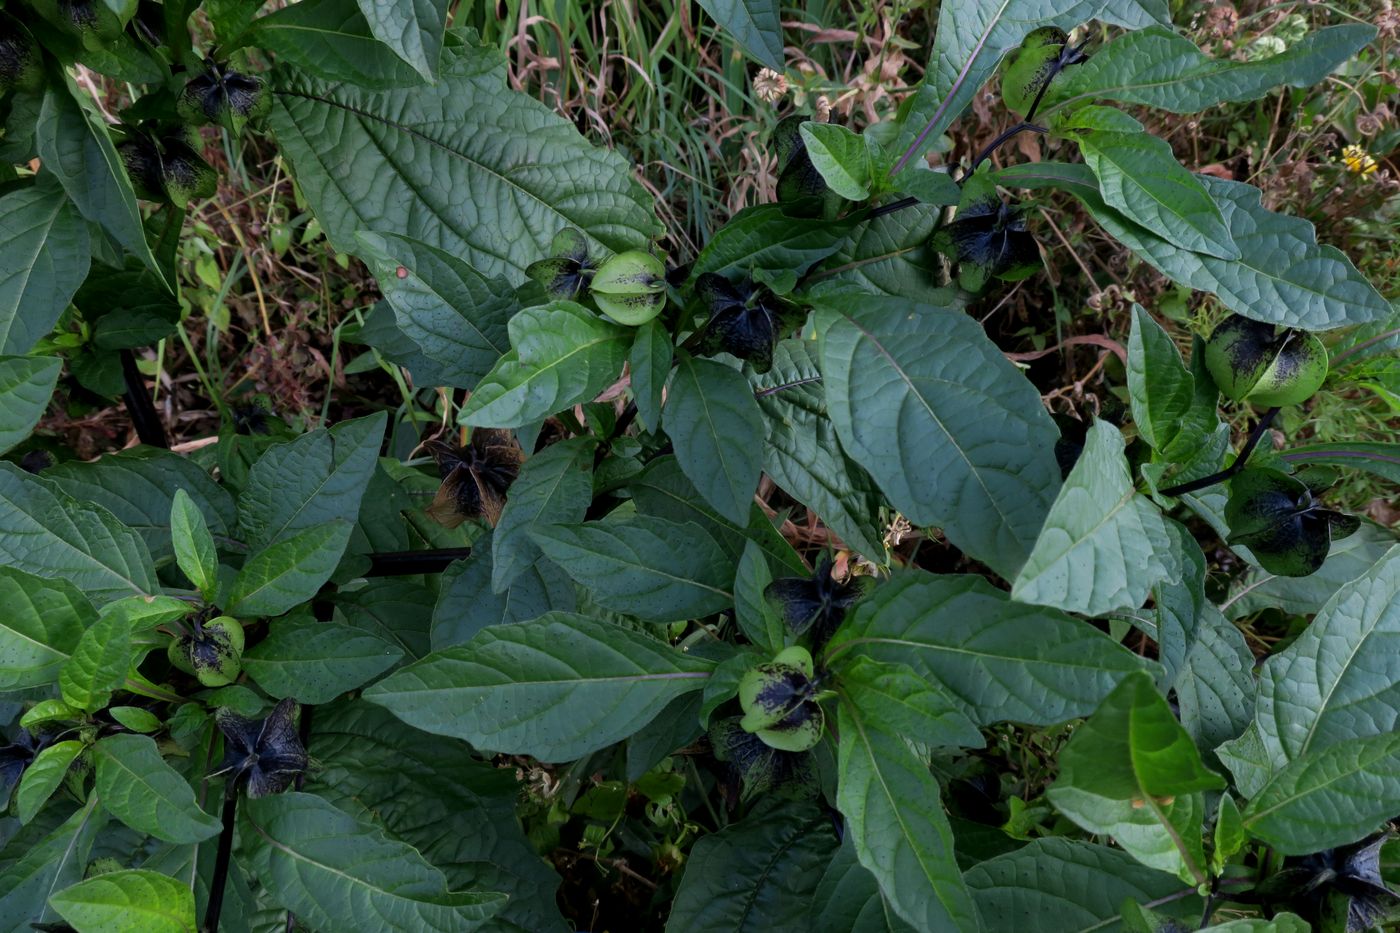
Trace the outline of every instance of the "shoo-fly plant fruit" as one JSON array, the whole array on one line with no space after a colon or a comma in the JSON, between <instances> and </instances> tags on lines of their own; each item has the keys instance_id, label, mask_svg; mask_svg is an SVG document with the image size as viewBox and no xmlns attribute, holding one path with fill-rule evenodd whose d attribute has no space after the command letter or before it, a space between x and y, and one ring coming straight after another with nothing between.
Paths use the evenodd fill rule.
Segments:
<instances>
[{"instance_id":1,"label":"shoo-fly plant fruit","mask_svg":"<svg viewBox=\"0 0 1400 933\"><path fill-rule=\"evenodd\" d=\"M168 658L175 667L196 677L202 685L209 687L225 686L234 682L241 672L241 660L245 642L245 636L241 623L231 616L219 616L205 621L191 620L187 631L176 636L167 649Z\"/></svg>"},{"instance_id":2,"label":"shoo-fly plant fruit","mask_svg":"<svg viewBox=\"0 0 1400 933\"><path fill-rule=\"evenodd\" d=\"M765 597L774 607L790 631L797 636L810 635L811 650L819 650L833 635L845 617L846 611L863 596L874 582L872 577L853 577L845 582L838 582L832 577L833 562L829 556L823 556L811 577L778 578L765 588Z\"/></svg>"},{"instance_id":3,"label":"shoo-fly plant fruit","mask_svg":"<svg viewBox=\"0 0 1400 933\"><path fill-rule=\"evenodd\" d=\"M31 0L30 5L46 21L63 31L78 37L85 48L92 51L100 49L120 36L126 24L135 13L138 4L131 2L105 2L101 0Z\"/></svg>"},{"instance_id":4,"label":"shoo-fly plant fruit","mask_svg":"<svg viewBox=\"0 0 1400 933\"><path fill-rule=\"evenodd\" d=\"M518 475L523 455L511 432L503 429L474 428L469 443L463 446L436 440L426 442L425 447L436 460L443 482L427 512L432 519L448 528L455 528L467 520L484 519L494 527L504 507L507 490Z\"/></svg>"},{"instance_id":5,"label":"shoo-fly plant fruit","mask_svg":"<svg viewBox=\"0 0 1400 933\"><path fill-rule=\"evenodd\" d=\"M1076 64L1084 59L1082 50L1069 45L1069 38L1065 31L1057 27L1050 26L1036 29L1029 33L1018 48L1008 56L1002 79L1002 99L1007 109L1023 116L1028 114L1066 66Z\"/></svg>"},{"instance_id":6,"label":"shoo-fly plant fruit","mask_svg":"<svg viewBox=\"0 0 1400 933\"><path fill-rule=\"evenodd\" d=\"M1027 230L1022 210L1007 203L997 191L995 182L985 173L975 173L964 181L956 218L933 235L932 246L957 262L959 286L970 292L980 292L992 278L1013 281L1027 277L1041 268L1040 252L1034 238Z\"/></svg>"},{"instance_id":7,"label":"shoo-fly plant fruit","mask_svg":"<svg viewBox=\"0 0 1400 933\"><path fill-rule=\"evenodd\" d=\"M714 720L710 727L708 735L717 760L727 765L732 776L739 784L739 800L745 801L762 794L772 793L785 798L798 799L814 797L820 790L812 753L807 751L793 752L776 748L742 727L740 716Z\"/></svg>"},{"instance_id":8,"label":"shoo-fly plant fruit","mask_svg":"<svg viewBox=\"0 0 1400 933\"><path fill-rule=\"evenodd\" d=\"M779 332L779 320L782 309L780 300L767 289L747 279L732 282L717 273L706 273L698 276L694 288L702 305L710 314L700 345L701 352L708 355L725 352L750 363L756 373L765 373L770 369Z\"/></svg>"},{"instance_id":9,"label":"shoo-fly plant fruit","mask_svg":"<svg viewBox=\"0 0 1400 933\"><path fill-rule=\"evenodd\" d=\"M589 284L589 293L601 311L617 323L629 326L639 326L657 317L666 302L665 267L661 260L646 252L638 250L630 250L618 254L603 262Z\"/></svg>"},{"instance_id":10,"label":"shoo-fly plant fruit","mask_svg":"<svg viewBox=\"0 0 1400 933\"><path fill-rule=\"evenodd\" d=\"M591 257L587 239L581 231L572 227L566 227L556 234L552 242L550 258L537 261L527 267L526 274L544 288L550 298L575 300L596 272L596 265Z\"/></svg>"},{"instance_id":11,"label":"shoo-fly plant fruit","mask_svg":"<svg viewBox=\"0 0 1400 933\"><path fill-rule=\"evenodd\" d=\"M744 714L740 724L743 729L756 735L772 747L791 752L807 751L819 743L824 727L824 714L818 701L812 656L805 648L794 646L783 650L770 662L750 670L741 678L738 689L739 702Z\"/></svg>"},{"instance_id":12,"label":"shoo-fly plant fruit","mask_svg":"<svg viewBox=\"0 0 1400 933\"><path fill-rule=\"evenodd\" d=\"M177 206L184 206L193 200L213 196L217 187L217 176L182 134L172 133L157 137L143 130L136 130L116 148L127 170L137 197L154 201L168 201Z\"/></svg>"},{"instance_id":13,"label":"shoo-fly plant fruit","mask_svg":"<svg viewBox=\"0 0 1400 933\"><path fill-rule=\"evenodd\" d=\"M13 89L34 90L42 85L43 79L40 53L30 32L20 21L0 10L0 96Z\"/></svg>"},{"instance_id":14,"label":"shoo-fly plant fruit","mask_svg":"<svg viewBox=\"0 0 1400 933\"><path fill-rule=\"evenodd\" d=\"M1400 894L1390 889L1381 872L1381 849L1393 837L1387 832L1378 832L1352 844L1285 859L1282 868L1263 882L1256 890L1261 897L1300 916L1318 930L1358 933L1374 929L1400 908Z\"/></svg>"},{"instance_id":15,"label":"shoo-fly plant fruit","mask_svg":"<svg viewBox=\"0 0 1400 933\"><path fill-rule=\"evenodd\" d=\"M1224 396L1236 401L1247 401L1263 407L1274 407L1298 404L1311 397L1325 381L1329 366L1326 348L1314 333L1281 327L1233 314L1215 328L1206 343L1205 357L1206 367Z\"/></svg>"},{"instance_id":16,"label":"shoo-fly plant fruit","mask_svg":"<svg viewBox=\"0 0 1400 933\"><path fill-rule=\"evenodd\" d=\"M270 108L271 98L262 79L256 76L242 74L212 59L206 59L203 72L190 79L186 84L177 103L177 109L182 117L194 124L212 124L225 126L236 134L248 121L263 116Z\"/></svg>"},{"instance_id":17,"label":"shoo-fly plant fruit","mask_svg":"<svg viewBox=\"0 0 1400 933\"><path fill-rule=\"evenodd\" d=\"M1232 479L1224 517L1230 530L1229 544L1246 546L1264 570L1279 576L1299 577L1314 573L1327 557L1332 540L1346 537L1357 530L1360 521L1355 517L1323 508L1315 500L1313 490L1298 478L1273 469L1259 467L1244 470Z\"/></svg>"},{"instance_id":18,"label":"shoo-fly plant fruit","mask_svg":"<svg viewBox=\"0 0 1400 933\"><path fill-rule=\"evenodd\" d=\"M283 698L264 720L252 720L239 715L226 708L217 709L215 719L225 741L225 754L220 768L215 774L227 775L230 788L245 786L249 798L263 797L286 791L298 775L306 771L308 756L298 733L299 704L291 698Z\"/></svg>"}]
</instances>

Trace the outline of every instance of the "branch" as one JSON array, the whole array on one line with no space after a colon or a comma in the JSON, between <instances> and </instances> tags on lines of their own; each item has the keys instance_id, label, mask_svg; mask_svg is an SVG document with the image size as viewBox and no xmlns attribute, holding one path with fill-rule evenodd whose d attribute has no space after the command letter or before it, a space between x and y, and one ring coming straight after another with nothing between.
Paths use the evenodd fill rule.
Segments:
<instances>
[{"instance_id":1,"label":"branch","mask_svg":"<svg viewBox=\"0 0 1400 933\"><path fill-rule=\"evenodd\" d=\"M1231 478L1243 470L1253 451L1280 410L1278 406L1267 410L1251 432L1244 446L1232 464L1223 470L1200 479L1159 490L1160 494L1166 496L1178 496L1199 490Z\"/></svg>"},{"instance_id":2,"label":"branch","mask_svg":"<svg viewBox=\"0 0 1400 933\"><path fill-rule=\"evenodd\" d=\"M163 426L144 384L144 380L137 366L132 349L121 349L119 353L125 388L123 398L141 442L150 446L168 449L169 443Z\"/></svg>"}]
</instances>

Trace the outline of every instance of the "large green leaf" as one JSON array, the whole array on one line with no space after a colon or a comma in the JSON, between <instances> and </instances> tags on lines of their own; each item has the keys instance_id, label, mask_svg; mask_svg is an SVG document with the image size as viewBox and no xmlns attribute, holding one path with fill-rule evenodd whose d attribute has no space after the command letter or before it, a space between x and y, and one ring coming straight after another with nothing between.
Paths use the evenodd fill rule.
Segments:
<instances>
[{"instance_id":1,"label":"large green leaf","mask_svg":"<svg viewBox=\"0 0 1400 933\"><path fill-rule=\"evenodd\" d=\"M1018 850L987 860L970 869L965 877L986 929L1000 931L1032 928L1039 933L1111 933L1122 929L1120 912L1125 901L1154 904L1154 908L1175 917L1199 920L1202 899L1171 875L1145 867L1121 850L1057 837L1037 839Z\"/></svg>"},{"instance_id":2,"label":"large green leaf","mask_svg":"<svg viewBox=\"0 0 1400 933\"><path fill-rule=\"evenodd\" d=\"M173 557L171 515L176 491L183 489L203 517L212 534L225 539L231 536L238 517L233 497L198 464L178 454L156 448L142 446L106 455L94 461L68 461L44 471L44 478L78 501L94 503L106 509L126 526L139 533L155 560Z\"/></svg>"},{"instance_id":3,"label":"large green leaf","mask_svg":"<svg viewBox=\"0 0 1400 933\"><path fill-rule=\"evenodd\" d=\"M94 745L95 791L103 806L118 819L132 828L165 841L177 843L193 843L209 838L220 831L220 821L200 808L190 784L164 760L154 740L146 736L125 733L107 736Z\"/></svg>"},{"instance_id":4,"label":"large green leaf","mask_svg":"<svg viewBox=\"0 0 1400 933\"><path fill-rule=\"evenodd\" d=\"M387 419L383 412L307 433L286 444L270 447L253 466L239 498L238 524L247 544L257 547L265 546L303 530L336 519L352 520L358 514L364 491L375 469Z\"/></svg>"},{"instance_id":5,"label":"large green leaf","mask_svg":"<svg viewBox=\"0 0 1400 933\"><path fill-rule=\"evenodd\" d=\"M811 802L776 801L769 805L761 805L741 821L700 839L691 851L667 921L667 930L676 933L765 933L772 930L803 929L811 896L838 844L829 816Z\"/></svg>"},{"instance_id":6,"label":"large green leaf","mask_svg":"<svg viewBox=\"0 0 1400 933\"><path fill-rule=\"evenodd\" d=\"M1057 611L1015 603L978 576L908 573L895 576L861 601L834 638L825 655L829 664L851 649L879 660L908 664L923 675L933 678L962 702L974 720L983 725L1006 720L1031 724L1052 724L1089 714L1125 675L1149 665L1093 627Z\"/></svg>"},{"instance_id":7,"label":"large green leaf","mask_svg":"<svg viewBox=\"0 0 1400 933\"><path fill-rule=\"evenodd\" d=\"M543 555L538 546L529 536L533 528L559 523L567 524L583 521L592 498L593 461L596 441L584 436L551 445L528 459L510 488L506 505L491 537L492 591L503 595L519 577L537 563Z\"/></svg>"},{"instance_id":8,"label":"large green leaf","mask_svg":"<svg viewBox=\"0 0 1400 933\"><path fill-rule=\"evenodd\" d=\"M553 525L536 528L530 533L547 558L574 579L599 605L653 622L667 622L704 617L729 607L732 603L733 565L707 530L692 522L681 524L641 514L624 520L612 520L572 525Z\"/></svg>"},{"instance_id":9,"label":"large green leaf","mask_svg":"<svg viewBox=\"0 0 1400 933\"><path fill-rule=\"evenodd\" d=\"M938 284L942 259L929 245L930 236L938 224L941 207L918 204L899 211L886 213L856 225L842 242L839 249L808 277L807 284L812 293L852 286L869 293L900 297L923 303L940 303L955 299L955 289L943 289L944 298L939 298Z\"/></svg>"},{"instance_id":10,"label":"large green leaf","mask_svg":"<svg viewBox=\"0 0 1400 933\"><path fill-rule=\"evenodd\" d=\"M404 655L401 649L379 637L358 629L336 623L283 621L272 626L269 635L243 655L242 666L252 680L267 693L275 698L292 697L305 704L324 704L346 691L360 687L394 665Z\"/></svg>"},{"instance_id":11,"label":"large green leaf","mask_svg":"<svg viewBox=\"0 0 1400 933\"><path fill-rule=\"evenodd\" d=\"M878 519L882 503L877 486L866 471L845 455L827 412L816 343L812 341L784 340L777 345L770 372L750 375L767 434L762 467L778 486L821 517L825 525L836 533L846 545L875 561L884 558Z\"/></svg>"},{"instance_id":12,"label":"large green leaf","mask_svg":"<svg viewBox=\"0 0 1400 933\"><path fill-rule=\"evenodd\" d=\"M1249 725L1253 716L1256 687L1253 671L1255 659L1242 633L1212 605L1207 604L1202 610L1194 631L1194 639L1172 684L1177 699L1181 723L1203 749L1212 749L1240 735Z\"/></svg>"},{"instance_id":13,"label":"large green leaf","mask_svg":"<svg viewBox=\"0 0 1400 933\"><path fill-rule=\"evenodd\" d=\"M33 933L31 922L43 921L50 916L48 899L51 894L81 880L95 839L107 822L106 812L93 793L84 806L75 811L59 825L42 826L43 819L31 824L20 834L10 839L6 851L17 847L16 855L5 863L0 863L0 930L4 933Z\"/></svg>"},{"instance_id":14,"label":"large green leaf","mask_svg":"<svg viewBox=\"0 0 1400 933\"><path fill-rule=\"evenodd\" d=\"M1164 140L1144 132L1133 133L1097 131L1076 134L1084 159L1099 180L1101 195L1108 205L1120 211L1131 220L1184 250L1204 253L1228 260L1238 259L1241 254L1224 222L1221 211L1194 176L1177 162L1170 145Z\"/></svg>"},{"instance_id":15,"label":"large green leaf","mask_svg":"<svg viewBox=\"0 0 1400 933\"><path fill-rule=\"evenodd\" d=\"M1233 262L1182 250L1133 223L1103 202L1092 174L1083 166L1054 163L1039 163L1002 169L997 179L1008 186L1061 188L1075 194L1103 228L1143 259L1175 281L1195 289L1213 292L1227 308L1244 316L1269 323L1315 331L1390 319L1393 312L1390 302L1383 298L1338 248L1317 243L1314 227L1304 220L1264 209L1260 190L1249 185L1205 176L1197 176L1222 212L1241 257Z\"/></svg>"},{"instance_id":16,"label":"large green leaf","mask_svg":"<svg viewBox=\"0 0 1400 933\"><path fill-rule=\"evenodd\" d=\"M867 656L848 654L837 668L837 691L843 702L851 705L872 728L894 735L902 736L928 747L983 747L985 741L974 721L967 716L959 702L948 694L936 681L922 677L907 664L877 661Z\"/></svg>"},{"instance_id":17,"label":"large green leaf","mask_svg":"<svg viewBox=\"0 0 1400 933\"><path fill-rule=\"evenodd\" d=\"M1266 747L1279 765L1325 748L1400 729L1400 545L1387 552L1368 572L1339 588L1306 629L1286 649L1268 659L1262 668L1256 720Z\"/></svg>"},{"instance_id":18,"label":"large green leaf","mask_svg":"<svg viewBox=\"0 0 1400 933\"><path fill-rule=\"evenodd\" d=\"M839 714L839 779L836 802L847 823L860 863L872 873L893 909L916 929L974 931L980 929L976 911L954 856L952 833L942 806L938 784L925 764L902 738L881 729L853 705L842 703Z\"/></svg>"},{"instance_id":19,"label":"large green leaf","mask_svg":"<svg viewBox=\"0 0 1400 933\"><path fill-rule=\"evenodd\" d=\"M71 707L89 712L95 712L107 704L115 691L125 683L126 677L137 658L137 649L133 641L133 618L124 609L125 599L104 605L96 621L85 629L59 673L58 681L63 701Z\"/></svg>"},{"instance_id":20,"label":"large green leaf","mask_svg":"<svg viewBox=\"0 0 1400 933\"><path fill-rule=\"evenodd\" d=\"M1357 841L1385 823L1400 807L1400 732L1373 734L1316 750L1295 759L1277 773L1251 800L1243 815L1245 828L1284 855L1302 855Z\"/></svg>"},{"instance_id":21,"label":"large green leaf","mask_svg":"<svg viewBox=\"0 0 1400 933\"><path fill-rule=\"evenodd\" d=\"M494 574L490 538L478 539L469 558L452 564L441 576L439 595L432 611L430 631L431 646L434 650L465 643L487 626L532 620L551 610L570 612L576 608L575 587L570 579L546 559L542 559L519 574L504 592L497 594L492 590L491 581Z\"/></svg>"},{"instance_id":22,"label":"large green leaf","mask_svg":"<svg viewBox=\"0 0 1400 933\"><path fill-rule=\"evenodd\" d=\"M0 356L0 453L4 453L25 439L37 423L47 406L61 370L61 362L58 358L12 357Z\"/></svg>"},{"instance_id":23,"label":"large green leaf","mask_svg":"<svg viewBox=\"0 0 1400 933\"><path fill-rule=\"evenodd\" d=\"M1155 26L1123 35L1099 48L1085 63L1068 69L1051 90L1043 115L1093 99L1111 99L1150 106L1178 113L1193 113L1223 102L1255 99L1276 86L1306 87L1317 83L1375 38L1375 28L1364 24L1349 24L1321 29L1308 35L1278 55L1247 61L1209 58L1187 38L1167 28Z\"/></svg>"},{"instance_id":24,"label":"large green leaf","mask_svg":"<svg viewBox=\"0 0 1400 933\"><path fill-rule=\"evenodd\" d=\"M663 425L674 446L678 464L704 498L722 517L742 525L749 514L762 468L764 420L749 383L739 371L712 360L697 359L681 352L663 413Z\"/></svg>"},{"instance_id":25,"label":"large green leaf","mask_svg":"<svg viewBox=\"0 0 1400 933\"><path fill-rule=\"evenodd\" d=\"M732 279L741 276L752 277L755 272L774 273L791 272L800 276L817 263L830 256L844 244L849 225L822 218L788 217L782 204L763 204L742 209L719 229L697 256L691 270L689 281L692 286L701 274L716 273Z\"/></svg>"},{"instance_id":26,"label":"large green leaf","mask_svg":"<svg viewBox=\"0 0 1400 933\"><path fill-rule=\"evenodd\" d=\"M87 275L90 263L89 227L63 189L46 176L41 183L11 191L0 198L0 240L6 247L0 254L0 354L25 353L49 333Z\"/></svg>"},{"instance_id":27,"label":"large green leaf","mask_svg":"<svg viewBox=\"0 0 1400 933\"><path fill-rule=\"evenodd\" d=\"M812 933L912 933L913 929L895 914L881 893L873 875L858 862L852 834L846 833L840 848L827 867L819 882L812 898L809 922Z\"/></svg>"},{"instance_id":28,"label":"large green leaf","mask_svg":"<svg viewBox=\"0 0 1400 933\"><path fill-rule=\"evenodd\" d=\"M228 613L246 617L277 616L312 598L330 578L338 565L348 543L352 526L348 521L336 520L301 530L281 539L252 555L245 563L231 585L222 606Z\"/></svg>"},{"instance_id":29,"label":"large green leaf","mask_svg":"<svg viewBox=\"0 0 1400 933\"><path fill-rule=\"evenodd\" d=\"M253 859L255 873L272 902L291 911L312 928L330 930L360 929L370 917L377 929L399 933L415 933L422 930L465 931L476 929L504 906L505 895L481 892L449 892L446 877L411 846L309 794L292 792L248 800L242 806L257 846Z\"/></svg>"},{"instance_id":30,"label":"large green leaf","mask_svg":"<svg viewBox=\"0 0 1400 933\"><path fill-rule=\"evenodd\" d=\"M122 870L98 875L56 893L49 899L54 909L76 929L86 931L109 931L121 933L190 933L196 929L194 893L188 884L156 872L144 870Z\"/></svg>"},{"instance_id":31,"label":"large green leaf","mask_svg":"<svg viewBox=\"0 0 1400 933\"><path fill-rule=\"evenodd\" d=\"M36 127L35 134L40 159L45 168L55 176L83 216L104 229L113 239L154 273L158 281L165 284L164 276L145 238L141 212L124 166L109 135L106 125L87 95L65 76L64 80L47 88Z\"/></svg>"},{"instance_id":32,"label":"large green leaf","mask_svg":"<svg viewBox=\"0 0 1400 933\"><path fill-rule=\"evenodd\" d=\"M62 578L45 579L7 567L0 567L0 605L5 609L0 614L0 693L52 684L60 669L77 645L83 633L96 619L96 614L80 591Z\"/></svg>"},{"instance_id":33,"label":"large green leaf","mask_svg":"<svg viewBox=\"0 0 1400 933\"><path fill-rule=\"evenodd\" d=\"M869 471L894 506L916 525L938 525L953 544L1010 579L1026 560L1061 480L1053 450L1058 434L1035 389L986 336L974 320L961 313L892 299L849 294L819 299L823 372L830 417L847 453Z\"/></svg>"},{"instance_id":34,"label":"large green leaf","mask_svg":"<svg viewBox=\"0 0 1400 933\"><path fill-rule=\"evenodd\" d=\"M1049 512L1034 549L1012 585L1012 597L1018 601L1051 606L1088 615L1100 615L1113 610L1134 610L1143 604L1152 586L1169 574L1161 556L1170 545L1162 515L1151 500L1135 491L1124 451L1124 440L1116 427L1106 421L1095 421L1088 432L1083 450Z\"/></svg>"},{"instance_id":35,"label":"large green leaf","mask_svg":"<svg viewBox=\"0 0 1400 933\"><path fill-rule=\"evenodd\" d=\"M424 354L441 368L450 385L472 389L510 348L506 324L520 307L514 290L504 278L483 276L465 262L441 250L401 236L363 232L358 235L359 253L374 273L400 331Z\"/></svg>"},{"instance_id":36,"label":"large green leaf","mask_svg":"<svg viewBox=\"0 0 1400 933\"><path fill-rule=\"evenodd\" d=\"M543 306L524 309L511 318L508 327L512 348L481 381L459 414L461 424L508 428L520 427L594 397L618 377L630 349L630 332L571 301L555 301Z\"/></svg>"},{"instance_id":37,"label":"large green leaf","mask_svg":"<svg viewBox=\"0 0 1400 933\"><path fill-rule=\"evenodd\" d=\"M651 211L652 199L632 177L630 167L621 155L589 146L573 125L540 102L505 87L505 59L492 48L444 49L437 84L372 92L286 70L279 72L269 124L296 170L298 183L335 246L352 253L359 230L406 235L457 256L486 275L503 275L518 285L528 264L545 256L555 233L572 224L612 250L644 247L659 229Z\"/></svg>"},{"instance_id":38,"label":"large green leaf","mask_svg":"<svg viewBox=\"0 0 1400 933\"><path fill-rule=\"evenodd\" d=\"M784 51L779 0L698 0L701 7L748 52L763 65L780 72L784 70Z\"/></svg>"},{"instance_id":39,"label":"large green leaf","mask_svg":"<svg viewBox=\"0 0 1400 933\"><path fill-rule=\"evenodd\" d=\"M239 41L275 52L281 60L329 82L341 82L367 89L410 88L420 85L423 79L408 63L377 38L355 0L301 0L255 20Z\"/></svg>"},{"instance_id":40,"label":"large green leaf","mask_svg":"<svg viewBox=\"0 0 1400 933\"><path fill-rule=\"evenodd\" d=\"M358 0L358 4L373 34L429 82L435 79L442 49L447 7L447 0Z\"/></svg>"},{"instance_id":41,"label":"large green leaf","mask_svg":"<svg viewBox=\"0 0 1400 933\"><path fill-rule=\"evenodd\" d=\"M1128 385L1133 420L1140 435L1156 450L1172 459L1188 457L1215 427L1219 420L1216 406L1218 392L1198 392L1198 382L1181 360L1181 356L1173 340L1143 307L1134 304L1128 347Z\"/></svg>"},{"instance_id":42,"label":"large green leaf","mask_svg":"<svg viewBox=\"0 0 1400 933\"><path fill-rule=\"evenodd\" d=\"M99 603L134 594L154 592L157 584L151 557L140 536L99 506L88 506L60 492L57 488L9 463L0 463L0 563L43 577L61 577L79 588L90 599Z\"/></svg>"},{"instance_id":43,"label":"large green leaf","mask_svg":"<svg viewBox=\"0 0 1400 933\"><path fill-rule=\"evenodd\" d=\"M530 755L549 762L570 761L625 738L652 719L675 697L704 687L713 663L680 653L663 642L609 623L555 611L533 621L487 628L465 645L444 649L396 672L363 693L367 700L384 706L409 724L436 733L461 738L484 750Z\"/></svg>"},{"instance_id":44,"label":"large green leaf","mask_svg":"<svg viewBox=\"0 0 1400 933\"><path fill-rule=\"evenodd\" d=\"M74 761L87 747L84 742L77 740L66 740L57 742L43 749L25 769L14 795L14 811L21 824L29 824L63 781Z\"/></svg>"}]
</instances>

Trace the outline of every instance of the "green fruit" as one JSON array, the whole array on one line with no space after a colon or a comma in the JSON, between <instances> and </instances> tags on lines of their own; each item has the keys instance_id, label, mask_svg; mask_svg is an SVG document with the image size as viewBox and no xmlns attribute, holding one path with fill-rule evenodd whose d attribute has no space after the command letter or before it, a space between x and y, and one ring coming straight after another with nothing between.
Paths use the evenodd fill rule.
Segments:
<instances>
[{"instance_id":1,"label":"green fruit","mask_svg":"<svg viewBox=\"0 0 1400 933\"><path fill-rule=\"evenodd\" d=\"M173 665L184 672L194 674L202 685L209 687L219 687L233 683L241 672L241 659L245 642L244 632L240 623L231 616L220 616L196 625L192 633L179 636L167 649L167 655Z\"/></svg>"},{"instance_id":2,"label":"green fruit","mask_svg":"<svg viewBox=\"0 0 1400 933\"><path fill-rule=\"evenodd\" d=\"M1056 27L1043 27L1030 32L1019 48L1008 57L1002 80L1002 100L1007 109L1025 116L1040 93L1057 75L1062 67L1061 58L1068 41L1067 33Z\"/></svg>"},{"instance_id":3,"label":"green fruit","mask_svg":"<svg viewBox=\"0 0 1400 933\"><path fill-rule=\"evenodd\" d=\"M643 251L633 250L615 255L601 265L589 284L589 292L602 312L618 323L630 326L639 326L656 317L664 306L666 298L665 267L659 259Z\"/></svg>"},{"instance_id":4,"label":"green fruit","mask_svg":"<svg viewBox=\"0 0 1400 933\"><path fill-rule=\"evenodd\" d=\"M813 665L811 655L805 648L794 646L779 653L773 661L748 671L740 681L738 695L744 715L740 722L742 729L756 735L771 747L786 751L798 752L810 749L820 740L824 727L824 712L814 698Z\"/></svg>"},{"instance_id":5,"label":"green fruit","mask_svg":"<svg viewBox=\"0 0 1400 933\"><path fill-rule=\"evenodd\" d=\"M167 658L171 665L182 672L191 675L195 675L195 670L190 661L188 643L190 639L186 636L177 636L167 644Z\"/></svg>"},{"instance_id":6,"label":"green fruit","mask_svg":"<svg viewBox=\"0 0 1400 933\"><path fill-rule=\"evenodd\" d=\"M138 4L135 0L33 0L31 7L42 17L56 27L78 37L85 48L94 51L103 48L107 42L118 38L136 12Z\"/></svg>"},{"instance_id":7,"label":"green fruit","mask_svg":"<svg viewBox=\"0 0 1400 933\"><path fill-rule=\"evenodd\" d=\"M270 109L271 98L261 77L243 74L213 60L207 59L204 72L188 81L177 103L177 110L182 117L194 124L211 124L227 126L236 135L248 121L263 116Z\"/></svg>"},{"instance_id":8,"label":"green fruit","mask_svg":"<svg viewBox=\"0 0 1400 933\"><path fill-rule=\"evenodd\" d=\"M212 197L217 187L217 175L189 143L187 133L170 134L158 140L139 130L116 148L127 170L137 197L153 201L168 201L178 206L186 206L192 199Z\"/></svg>"},{"instance_id":9,"label":"green fruit","mask_svg":"<svg viewBox=\"0 0 1400 933\"><path fill-rule=\"evenodd\" d=\"M1301 403L1313 395L1325 380L1328 372L1328 357L1325 347L1316 335L1303 331L1283 328L1235 315L1220 324L1207 341L1205 351L1206 367L1224 396L1236 401L1246 401L1265 407L1276 407Z\"/></svg>"},{"instance_id":10,"label":"green fruit","mask_svg":"<svg viewBox=\"0 0 1400 933\"><path fill-rule=\"evenodd\" d=\"M27 28L18 20L0 10L0 96L15 88L23 90L36 90L43 84L43 77L40 52Z\"/></svg>"}]
</instances>

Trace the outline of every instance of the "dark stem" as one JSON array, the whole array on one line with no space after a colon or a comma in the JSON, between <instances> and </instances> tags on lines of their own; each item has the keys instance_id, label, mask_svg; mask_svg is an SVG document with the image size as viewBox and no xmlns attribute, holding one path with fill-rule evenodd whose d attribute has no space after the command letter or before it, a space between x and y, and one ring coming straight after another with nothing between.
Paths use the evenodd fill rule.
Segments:
<instances>
[{"instance_id":1,"label":"dark stem","mask_svg":"<svg viewBox=\"0 0 1400 933\"><path fill-rule=\"evenodd\" d=\"M141 442L150 446L168 449L169 445L165 431L147 390L131 349L121 349L119 353L125 388L123 398Z\"/></svg>"},{"instance_id":2,"label":"dark stem","mask_svg":"<svg viewBox=\"0 0 1400 933\"><path fill-rule=\"evenodd\" d=\"M1177 485L1160 490L1160 494L1168 496L1177 496L1196 491L1226 480L1243 470L1253 451L1280 410L1278 406L1267 410L1253 429L1239 454L1231 465L1220 471L1200 479Z\"/></svg>"},{"instance_id":3,"label":"dark stem","mask_svg":"<svg viewBox=\"0 0 1400 933\"><path fill-rule=\"evenodd\" d=\"M1044 134L1048 132L1047 128L1039 126L1025 120L1005 130L990 142L977 156L971 165L967 175L975 173L978 167L985 161L1005 142L1022 132L1028 131L1039 134Z\"/></svg>"},{"instance_id":4,"label":"dark stem","mask_svg":"<svg viewBox=\"0 0 1400 933\"><path fill-rule=\"evenodd\" d=\"M205 917L204 933L217 933L230 863L234 832L236 811L238 799L236 781L229 781L225 795L222 816L222 831L219 838L213 877L211 881L209 899Z\"/></svg>"},{"instance_id":5,"label":"dark stem","mask_svg":"<svg viewBox=\"0 0 1400 933\"><path fill-rule=\"evenodd\" d=\"M873 219L911 207L919 203L918 199L913 197L907 197L897 201L882 205L871 210L867 216L867 219Z\"/></svg>"},{"instance_id":6,"label":"dark stem","mask_svg":"<svg viewBox=\"0 0 1400 933\"><path fill-rule=\"evenodd\" d=\"M415 551L385 552L369 555L372 564L364 576L374 577L440 573L454 561L468 558L472 549L468 547L438 549Z\"/></svg>"},{"instance_id":7,"label":"dark stem","mask_svg":"<svg viewBox=\"0 0 1400 933\"><path fill-rule=\"evenodd\" d=\"M607 438L599 444L594 456L594 469L600 466L610 451L613 442L624 435L626 431L638 414L638 410L635 400L628 403L618 417Z\"/></svg>"}]
</instances>

